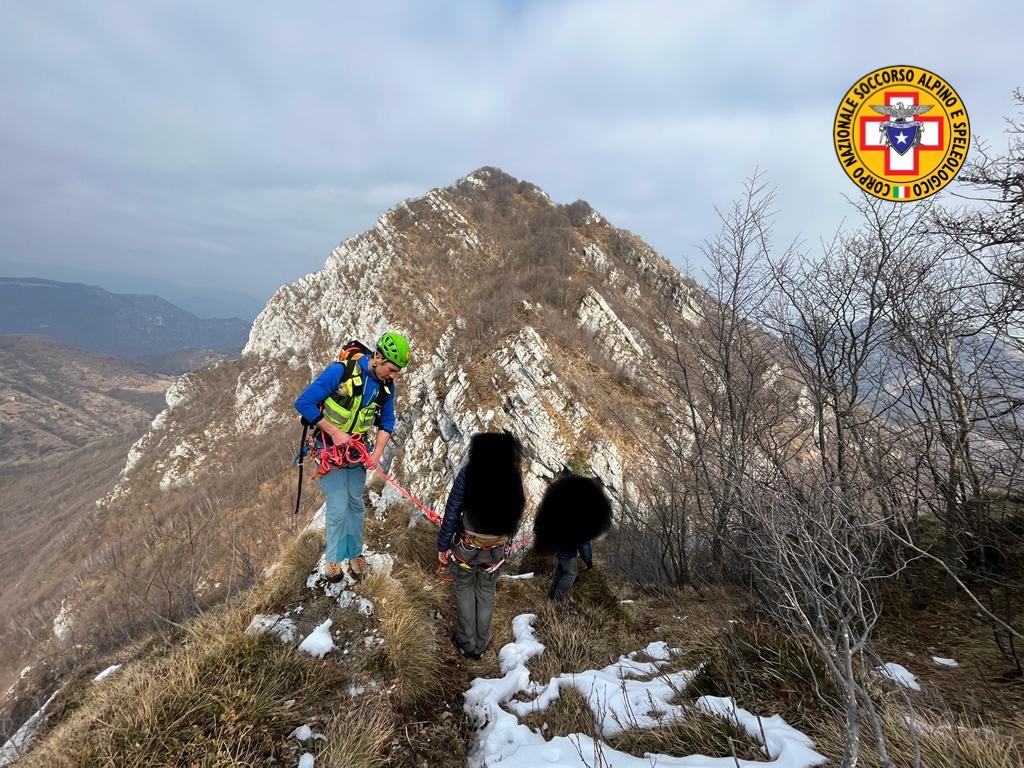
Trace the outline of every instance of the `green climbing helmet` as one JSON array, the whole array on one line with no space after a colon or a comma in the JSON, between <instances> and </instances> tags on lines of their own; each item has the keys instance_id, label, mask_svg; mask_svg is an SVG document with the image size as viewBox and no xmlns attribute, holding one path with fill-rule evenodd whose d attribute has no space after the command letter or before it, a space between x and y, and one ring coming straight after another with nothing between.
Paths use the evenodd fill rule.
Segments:
<instances>
[{"instance_id":1,"label":"green climbing helmet","mask_svg":"<svg viewBox=\"0 0 1024 768\"><path fill-rule=\"evenodd\" d=\"M410 353L410 346L407 340L401 335L392 331L388 331L381 336L377 343L377 349L385 359L395 364L400 368L406 367L409 361Z\"/></svg>"}]
</instances>

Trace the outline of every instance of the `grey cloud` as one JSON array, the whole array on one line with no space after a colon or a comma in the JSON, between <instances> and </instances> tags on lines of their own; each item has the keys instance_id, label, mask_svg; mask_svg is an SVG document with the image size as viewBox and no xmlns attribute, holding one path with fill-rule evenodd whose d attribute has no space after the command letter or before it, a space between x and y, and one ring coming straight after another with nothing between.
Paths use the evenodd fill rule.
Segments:
<instances>
[{"instance_id":1,"label":"grey cloud","mask_svg":"<svg viewBox=\"0 0 1024 768\"><path fill-rule=\"evenodd\" d=\"M824 3L790 3L783 9L755 3L581 2L560 3L390 3L349 7L324 2L291 7L244 3L46 3L8 8L0 39L0 108L7 117L0 129L0 259L36 257L195 281L214 280L262 294L319 266L335 243L369 226L385 208L488 163L543 186L556 200L587 199L616 224L634 230L670 258L691 257L714 225L713 204L726 205L755 166L779 187L780 236L816 238L836 228L847 210L842 195L855 191L834 162L829 129L837 103L859 75L900 58L947 75L968 102L975 131L997 140L1016 75L1015 36L1023 12L1012 8L971 20L972 35L962 35L961 5L941 1L913 18L912 31L888 18L889 3L860 4L856 14Z\"/></svg>"}]
</instances>

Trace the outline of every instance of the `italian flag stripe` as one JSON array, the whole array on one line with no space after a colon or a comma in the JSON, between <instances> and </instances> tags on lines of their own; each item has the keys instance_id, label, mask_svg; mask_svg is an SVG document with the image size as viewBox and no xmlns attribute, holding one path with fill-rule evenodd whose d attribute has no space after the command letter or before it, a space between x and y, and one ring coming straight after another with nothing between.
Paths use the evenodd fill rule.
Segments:
<instances>
[{"instance_id":1,"label":"italian flag stripe","mask_svg":"<svg viewBox=\"0 0 1024 768\"><path fill-rule=\"evenodd\" d=\"M892 186L892 194L893 198L900 199L905 199L909 197L909 187L905 186Z\"/></svg>"}]
</instances>

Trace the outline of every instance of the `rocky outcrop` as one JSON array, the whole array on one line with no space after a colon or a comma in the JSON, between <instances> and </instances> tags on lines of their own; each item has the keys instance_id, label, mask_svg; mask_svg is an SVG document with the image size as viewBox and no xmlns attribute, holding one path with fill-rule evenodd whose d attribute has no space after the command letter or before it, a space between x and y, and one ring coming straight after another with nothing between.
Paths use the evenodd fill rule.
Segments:
<instances>
[{"instance_id":1,"label":"rocky outcrop","mask_svg":"<svg viewBox=\"0 0 1024 768\"><path fill-rule=\"evenodd\" d=\"M130 559L131 535L125 540L125 525L136 525L142 573L158 558L188 551L188 544L159 545L160 525L174 533L174 515L192 515L192 523L234 547L237 536L248 536L249 562L272 561L284 530L279 521L293 509L294 487L288 464L300 432L293 402L309 381L334 359L343 342L355 337L369 343L387 329L399 330L413 343L412 363L398 378L397 424L382 463L392 477L428 506L440 511L474 432L509 429L524 442L524 476L531 512L552 478L566 467L598 476L614 499L629 494L645 464L641 451L669 406L654 395L651 383L659 378L657 347L663 344L668 325L687 324L699 333L702 297L699 290L634 235L615 228L583 202L560 206L534 186L488 167L384 213L373 228L341 243L328 254L324 268L279 288L255 320L241 356L179 378L167 392L165 409L130 450L119 482L101 503L97 519L119 535L119 557ZM370 502L378 512L405 500L390 485L370 484ZM229 573L203 574L203 584L233 583ZM73 617L90 596L84 591L70 601ZM265 533L251 530L258 509L265 512ZM253 457L264 457L259 473ZM305 492L316 498L315 482Z\"/></svg>"},{"instance_id":2,"label":"rocky outcrop","mask_svg":"<svg viewBox=\"0 0 1024 768\"><path fill-rule=\"evenodd\" d=\"M400 379L397 429L386 456L393 474L427 504L442 504L455 471L465 459L470 436L477 431L507 428L522 438L529 461L526 481L532 501L538 500L550 478L565 466L588 467L616 492L625 488L622 435L602 416L616 386L600 380L611 368L632 369L651 354L645 339L660 336L655 322L638 328L616 312L606 296L612 291L619 305L658 301L661 295L673 296L680 309L695 319L695 303L675 270L636 237L617 231L588 206L576 226L558 230L581 273L562 276L582 298L563 308L523 299L523 317L481 355L466 356L467 340L486 333L473 317L474 307L460 306L459 287L445 283L444 275L468 282L492 279L500 286L503 239L478 213L543 221L567 214L539 189L487 167L385 213L371 230L345 241L330 253L323 269L280 288L254 322L240 361L232 363L230 392L212 393L203 372L182 377L167 394L168 407L130 453L121 484L108 501L126 496L136 477L157 472L159 488L167 492L196 482L237 434L253 440L294 419L293 398L350 336L371 340L390 327L408 335L414 347L413 363ZM561 316L577 327L578 335L568 345ZM439 279L411 285L405 275L426 273ZM379 504L393 500L386 491Z\"/></svg>"}]
</instances>

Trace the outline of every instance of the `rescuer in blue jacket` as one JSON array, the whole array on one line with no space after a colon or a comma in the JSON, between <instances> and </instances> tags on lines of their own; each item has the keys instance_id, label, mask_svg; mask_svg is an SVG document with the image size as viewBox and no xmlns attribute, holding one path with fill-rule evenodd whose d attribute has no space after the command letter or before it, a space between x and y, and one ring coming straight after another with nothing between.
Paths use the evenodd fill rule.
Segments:
<instances>
[{"instance_id":1,"label":"rescuer in blue jacket","mask_svg":"<svg viewBox=\"0 0 1024 768\"><path fill-rule=\"evenodd\" d=\"M376 468L393 431L395 420L395 378L408 363L410 354L409 344L401 335L389 331L381 336L372 355L361 355L329 365L296 400L295 406L306 424L316 427L314 443L318 451L330 459L320 463L327 471L320 474L320 484L326 499L326 543L324 575L331 582L343 578L347 567L353 578L358 579L366 572L366 561L362 554L365 509L363 495L367 469ZM365 463L350 461L349 447L353 441L362 441L373 427L377 428L376 437Z\"/></svg>"}]
</instances>

